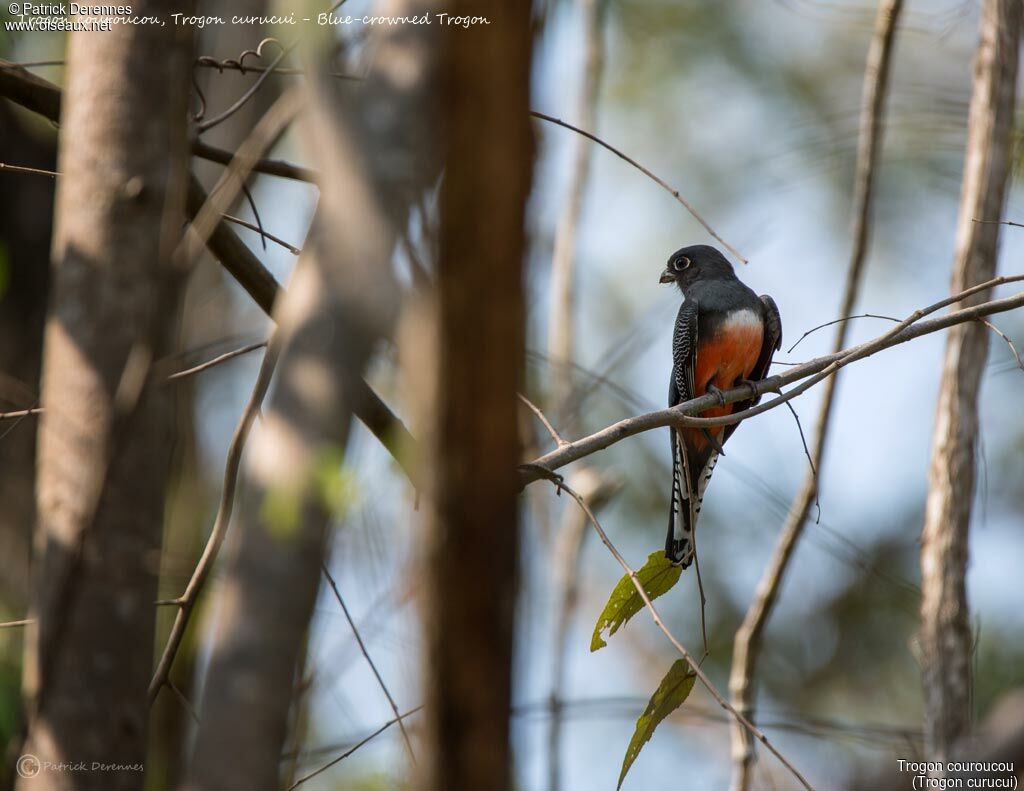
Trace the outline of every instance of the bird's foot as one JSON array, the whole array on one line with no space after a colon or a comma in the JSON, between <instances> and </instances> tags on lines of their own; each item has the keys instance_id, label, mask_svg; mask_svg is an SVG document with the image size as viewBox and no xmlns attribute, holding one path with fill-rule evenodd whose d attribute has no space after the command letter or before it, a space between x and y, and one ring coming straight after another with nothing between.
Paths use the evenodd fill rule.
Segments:
<instances>
[{"instance_id":1,"label":"bird's foot","mask_svg":"<svg viewBox=\"0 0 1024 791\"><path fill-rule=\"evenodd\" d=\"M756 399L758 395L756 387L757 383L751 380L741 378L736 380L735 381L735 385L741 387L745 387L749 389L751 399Z\"/></svg>"},{"instance_id":2,"label":"bird's foot","mask_svg":"<svg viewBox=\"0 0 1024 791\"><path fill-rule=\"evenodd\" d=\"M726 406L726 400L723 391L716 386L710 383L708 383L705 389L708 394L714 395L717 399L720 406Z\"/></svg>"}]
</instances>

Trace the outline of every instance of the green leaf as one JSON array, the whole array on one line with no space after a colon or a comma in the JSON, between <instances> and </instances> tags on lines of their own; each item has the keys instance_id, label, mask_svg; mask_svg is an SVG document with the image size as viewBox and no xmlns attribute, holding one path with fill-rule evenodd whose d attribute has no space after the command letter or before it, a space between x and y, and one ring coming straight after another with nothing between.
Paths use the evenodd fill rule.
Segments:
<instances>
[{"instance_id":1,"label":"green leaf","mask_svg":"<svg viewBox=\"0 0 1024 791\"><path fill-rule=\"evenodd\" d=\"M595 626L590 647L591 653L607 645L601 634L605 629L609 637L644 607L644 603L628 574L622 577L613 590ZM660 550L650 554L645 564L637 573L637 578L652 601L672 588L679 580L682 569L667 558L664 552Z\"/></svg>"},{"instance_id":2,"label":"green leaf","mask_svg":"<svg viewBox=\"0 0 1024 791\"><path fill-rule=\"evenodd\" d=\"M627 749L616 789L621 788L624 778L643 747L650 739L660 723L686 700L695 683L696 674L689 671L689 663L684 659L679 659L674 663L655 691L642 715L638 718L634 733Z\"/></svg>"}]
</instances>

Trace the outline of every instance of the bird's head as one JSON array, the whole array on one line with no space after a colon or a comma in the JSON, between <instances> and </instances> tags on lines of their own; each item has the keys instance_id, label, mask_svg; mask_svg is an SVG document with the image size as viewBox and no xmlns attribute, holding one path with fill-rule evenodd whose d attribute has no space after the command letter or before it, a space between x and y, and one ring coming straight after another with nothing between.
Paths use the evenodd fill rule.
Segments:
<instances>
[{"instance_id":1,"label":"bird's head","mask_svg":"<svg viewBox=\"0 0 1024 791\"><path fill-rule=\"evenodd\" d=\"M659 279L662 284L675 284L684 291L698 280L727 279L734 277L732 265L728 261L716 248L706 245L695 245L680 249L671 255Z\"/></svg>"}]
</instances>

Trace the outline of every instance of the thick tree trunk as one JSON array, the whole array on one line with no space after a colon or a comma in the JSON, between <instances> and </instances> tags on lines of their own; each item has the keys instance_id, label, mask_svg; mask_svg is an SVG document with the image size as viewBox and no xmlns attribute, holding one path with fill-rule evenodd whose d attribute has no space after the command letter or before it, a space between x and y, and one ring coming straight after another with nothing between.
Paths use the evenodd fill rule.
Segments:
<instances>
[{"instance_id":1,"label":"thick tree trunk","mask_svg":"<svg viewBox=\"0 0 1024 791\"><path fill-rule=\"evenodd\" d=\"M981 322L953 326L948 336L938 404L921 552L922 584L922 623L920 637L924 689L926 757L937 762L952 757L957 744L969 733L971 718L971 642L965 584L970 516L974 496L979 388L987 354L988 330ZM953 294L994 277L1000 225L975 221L1001 219L1010 167L1021 12L1019 0L985 0L982 13L980 39L976 59L952 283ZM987 292L965 301L970 304L988 299Z\"/></svg>"},{"instance_id":2,"label":"thick tree trunk","mask_svg":"<svg viewBox=\"0 0 1024 791\"><path fill-rule=\"evenodd\" d=\"M509 730L513 635L518 556L517 465L520 459L516 393L520 386L524 359L523 274L525 205L531 182L533 146L528 109L531 46L528 3L491 0L483 3L455 2L450 13L484 15L491 24L445 30L448 125L446 172L441 198L441 231L438 288L438 360L430 436L426 617L427 685L425 714L429 752L423 773L427 789L511 789Z\"/></svg>"},{"instance_id":3,"label":"thick tree trunk","mask_svg":"<svg viewBox=\"0 0 1024 791\"><path fill-rule=\"evenodd\" d=\"M54 286L45 334L37 487L38 493L31 614L39 621L27 640L24 682L29 719L26 751L42 761L143 765L149 708L146 692L152 665L154 609L171 425L167 390L145 386L151 360L163 353L176 323L176 289L170 260L183 224L186 142L186 93L191 68L188 30L171 26L125 26L103 33L74 33L69 43L67 96L63 114L53 256ZM78 788L142 788L144 774L136 768L117 771L45 771L19 782L19 787L35 789ZM132 8L139 14L165 15L181 5L150 0Z\"/></svg>"}]
</instances>

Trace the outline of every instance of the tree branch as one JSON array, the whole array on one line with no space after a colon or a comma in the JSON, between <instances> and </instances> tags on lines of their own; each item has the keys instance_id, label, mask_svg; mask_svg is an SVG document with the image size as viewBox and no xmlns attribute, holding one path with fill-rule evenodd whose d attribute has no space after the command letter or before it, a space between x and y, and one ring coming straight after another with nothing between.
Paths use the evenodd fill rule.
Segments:
<instances>
[{"instance_id":1,"label":"tree branch","mask_svg":"<svg viewBox=\"0 0 1024 791\"><path fill-rule=\"evenodd\" d=\"M202 555L183 594L175 603L178 607L176 618L148 690L150 705L154 702L162 686L168 682L170 671L186 630L191 613L210 573L229 526L234 506L234 499L245 442L271 382L278 353L272 338L267 343L267 348L250 397L235 431L228 449L219 506L214 525Z\"/></svg>"},{"instance_id":2,"label":"tree branch","mask_svg":"<svg viewBox=\"0 0 1024 791\"><path fill-rule=\"evenodd\" d=\"M318 175L312 170L284 161L261 158L254 163L252 169L256 172L309 183L316 184ZM191 143L191 151L194 156L223 165L227 165L233 156L232 152L216 147L197 139Z\"/></svg>"},{"instance_id":3,"label":"tree branch","mask_svg":"<svg viewBox=\"0 0 1024 791\"><path fill-rule=\"evenodd\" d=\"M738 250L721 237L697 211L689 201L670 185L647 168L615 147L593 134L558 118L536 111L530 111L530 115L537 118L573 131L591 140L611 152L643 173L673 196L710 235L719 242L742 263L747 264L748 260L740 254Z\"/></svg>"},{"instance_id":4,"label":"tree branch","mask_svg":"<svg viewBox=\"0 0 1024 791\"><path fill-rule=\"evenodd\" d=\"M715 418L698 418L692 416L721 403L716 395L705 395L670 408L624 419L595 433L569 443L526 464L521 468L520 483L525 486L553 471L642 432L671 425L701 427L731 424L774 408L790 400L847 365L881 351L959 324L1024 306L1024 292L964 309L927 321L918 321L922 317L973 294L1002 284L1024 280L1024 275L997 278L919 310L888 332L871 341L794 366L782 374L754 383L752 388L743 386L721 392L726 404L750 398L752 391L759 395L778 391L782 386L803 380L802 384L778 397L742 412Z\"/></svg>"}]
</instances>

